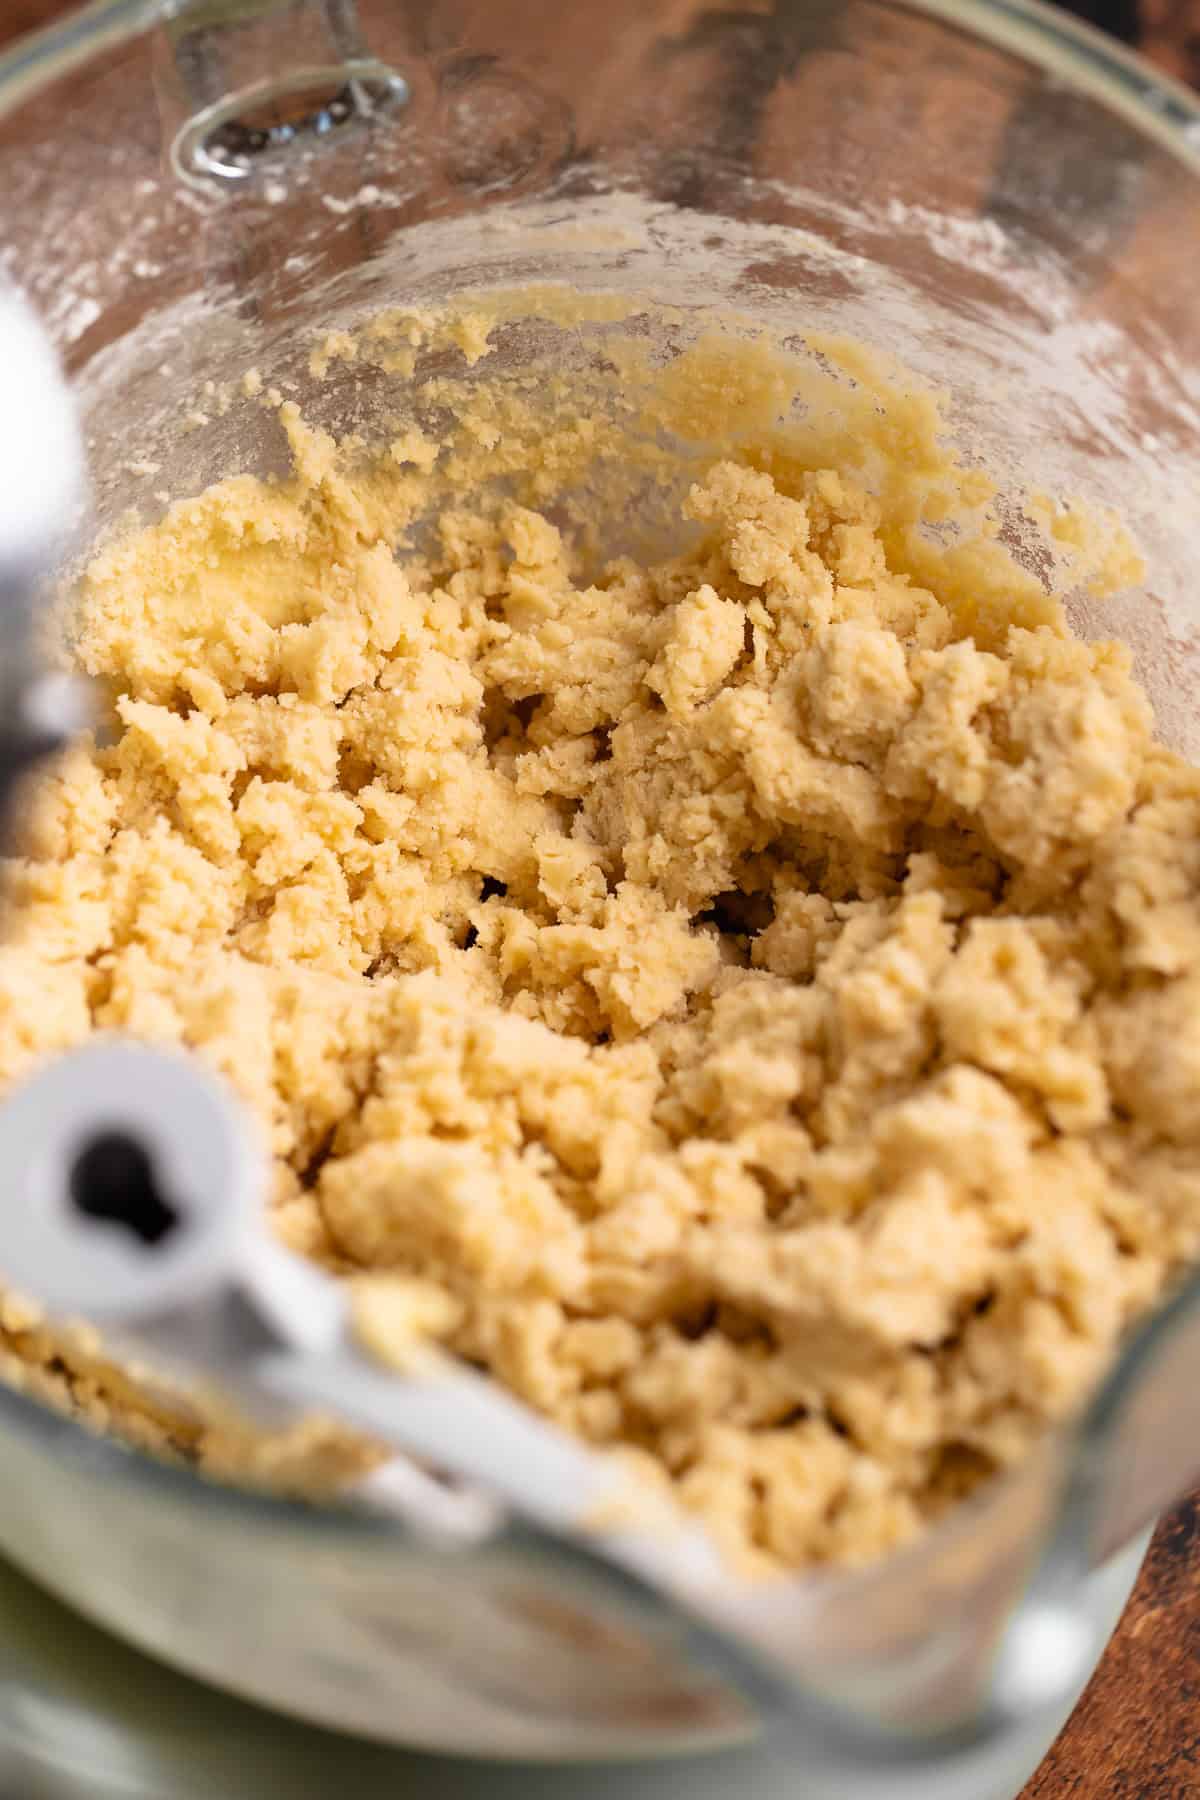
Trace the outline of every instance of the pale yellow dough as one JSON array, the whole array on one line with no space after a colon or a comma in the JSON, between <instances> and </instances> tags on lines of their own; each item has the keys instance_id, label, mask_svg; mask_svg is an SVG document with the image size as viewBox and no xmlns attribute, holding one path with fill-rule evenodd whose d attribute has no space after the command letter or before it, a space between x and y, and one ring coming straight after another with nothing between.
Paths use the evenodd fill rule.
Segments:
<instances>
[{"instance_id":1,"label":"pale yellow dough","mask_svg":"<svg viewBox=\"0 0 1200 1800\"><path fill-rule=\"evenodd\" d=\"M359 472L284 407L300 460L289 482L232 478L96 557L84 584L80 657L112 685L116 743L75 753L41 787L0 961L0 1080L100 1030L190 1047L229 1080L257 1117L274 1158L273 1223L283 1241L337 1270L395 1273L368 1307L373 1332L432 1331L564 1426L667 1477L733 1554L768 1567L866 1560L897 1545L1080 1403L1128 1325L1200 1246L1200 775L1158 745L1123 649L1074 641L1050 600L1036 629L1007 624L994 599L982 640L969 604L890 569L875 501L833 469L773 475L718 459L685 503L702 545L658 567L617 560L586 575L548 518L517 506L445 511L433 555L400 557L372 467ZM81 1407L223 1470L252 1455L217 1427L157 1425L131 1394L66 1365ZM276 1446L258 1478L342 1480L370 1453L332 1433ZM28 1367L50 1364L54 1341L9 1302L7 1341ZM398 441L393 463L422 466L420 433Z\"/></svg>"}]
</instances>

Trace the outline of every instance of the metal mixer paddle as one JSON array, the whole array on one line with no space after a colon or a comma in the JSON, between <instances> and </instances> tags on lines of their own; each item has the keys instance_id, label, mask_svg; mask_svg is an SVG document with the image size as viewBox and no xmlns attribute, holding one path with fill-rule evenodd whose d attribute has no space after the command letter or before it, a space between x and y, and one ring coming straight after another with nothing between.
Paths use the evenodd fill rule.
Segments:
<instances>
[{"instance_id":1,"label":"metal mixer paddle","mask_svg":"<svg viewBox=\"0 0 1200 1800\"><path fill-rule=\"evenodd\" d=\"M265 1165L246 1122L215 1080L189 1059L117 1039L102 1039L57 1061L12 1094L0 1111L0 1157L21 1229L7 1233L0 1256L7 1279L60 1320L88 1321L181 1391L225 1396L255 1421L274 1422L296 1413L327 1413L360 1427L420 1462L482 1488L545 1530L602 1542L605 1556L668 1586L721 1581L720 1561L702 1533L634 1485L622 1469L557 1431L466 1365L429 1346L417 1346L402 1377L371 1357L356 1334L346 1287L269 1238L264 1209Z\"/></svg>"},{"instance_id":2,"label":"metal mixer paddle","mask_svg":"<svg viewBox=\"0 0 1200 1800\"><path fill-rule=\"evenodd\" d=\"M0 548L0 833L4 828L16 783L34 762L61 746L85 726L88 714L86 689L69 676L49 670L38 655L37 624L46 582L60 562L83 517L87 485L83 445L75 409L57 361L32 311L14 287L0 284Z\"/></svg>"}]
</instances>

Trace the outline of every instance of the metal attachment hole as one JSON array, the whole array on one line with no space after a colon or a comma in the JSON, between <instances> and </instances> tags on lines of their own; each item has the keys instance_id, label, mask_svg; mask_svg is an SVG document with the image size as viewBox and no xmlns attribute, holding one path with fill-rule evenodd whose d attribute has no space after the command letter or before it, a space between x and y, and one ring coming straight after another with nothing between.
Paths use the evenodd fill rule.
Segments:
<instances>
[{"instance_id":1,"label":"metal attachment hole","mask_svg":"<svg viewBox=\"0 0 1200 1800\"><path fill-rule=\"evenodd\" d=\"M75 1210L92 1220L119 1225L150 1249L162 1243L182 1223L180 1211L164 1196L151 1160L141 1144L127 1134L115 1131L96 1133L76 1154L69 1173L68 1192Z\"/></svg>"},{"instance_id":2,"label":"metal attachment hole","mask_svg":"<svg viewBox=\"0 0 1200 1800\"><path fill-rule=\"evenodd\" d=\"M191 119L176 139L172 156L183 179L204 178L228 183L243 180L259 168L281 169L300 147L324 139L356 123L370 121L407 103L410 91L404 79L376 59L363 59L329 67L297 70L229 96Z\"/></svg>"}]
</instances>

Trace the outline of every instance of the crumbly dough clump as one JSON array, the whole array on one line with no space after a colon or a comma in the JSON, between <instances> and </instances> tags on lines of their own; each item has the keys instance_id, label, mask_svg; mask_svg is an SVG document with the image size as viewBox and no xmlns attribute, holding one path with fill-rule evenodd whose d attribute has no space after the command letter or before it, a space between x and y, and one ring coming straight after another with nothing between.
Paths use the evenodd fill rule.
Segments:
<instances>
[{"instance_id":1,"label":"crumbly dough clump","mask_svg":"<svg viewBox=\"0 0 1200 1800\"><path fill-rule=\"evenodd\" d=\"M291 482L229 479L96 559L85 582L80 657L112 687L116 741L73 754L41 788L0 959L0 1081L100 1029L191 1048L223 1074L258 1117L274 1158L273 1223L283 1241L338 1271L394 1271L428 1329L594 1445L625 1447L740 1555L773 1567L869 1559L897 1545L1080 1402L1125 1328L1200 1244L1200 774L1160 747L1122 648L1076 641L1061 620L976 644L959 604L889 570L872 500L829 469L790 484L735 462L718 462L686 501L701 547L655 568L615 560L586 579L553 523L521 507L443 513L435 553L396 559L385 521L319 438ZM228 1445L198 1428L188 1450L220 1466ZM43 1338L9 1318L9 1342L36 1359Z\"/></svg>"}]
</instances>

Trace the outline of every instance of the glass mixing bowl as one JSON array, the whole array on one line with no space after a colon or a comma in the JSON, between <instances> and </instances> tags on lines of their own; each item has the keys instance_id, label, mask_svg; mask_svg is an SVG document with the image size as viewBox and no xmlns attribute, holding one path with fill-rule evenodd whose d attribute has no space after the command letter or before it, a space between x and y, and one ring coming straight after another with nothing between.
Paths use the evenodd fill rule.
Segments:
<instances>
[{"instance_id":1,"label":"glass mixing bowl","mask_svg":"<svg viewBox=\"0 0 1200 1800\"><path fill-rule=\"evenodd\" d=\"M249 368L304 391L313 336L391 303L431 303L467 289L551 281L642 296L683 310L725 305L780 331L836 331L875 345L948 394L948 426L966 455L1009 482L1118 509L1148 559L1145 586L1100 606L1076 600L1075 629L1129 641L1168 743L1200 757L1192 545L1200 461L1200 325L1192 269L1200 232L1200 112L1192 99L1084 29L1024 1L754 0L717 10L699 0L625 0L553 9L495 0L103 0L0 60L3 263L40 306L84 406L100 531L237 468L277 467L278 441L260 409L221 407L220 396ZM171 1663L279 1709L392 1742L497 1756L635 1755L714 1746L752 1729L755 1709L781 1704L779 1685L589 1559L514 1527L482 1542L450 1545L352 1507L319 1511L217 1489L0 1394L0 1548L81 1610ZM1200 1443L1200 1400L1140 1382L1165 1356L1185 1367L1194 1309L1187 1295L1132 1350L1085 1420L961 1508L916 1548L868 1571L789 1582L757 1612L757 1639L815 1693L853 1709L862 1729L820 1744L796 1726L797 1794L1001 1796L1033 1742L1046 1743L1080 1667L1070 1630L1091 1625L1093 1655L1137 1559L1127 1548L1181 1475L1180 1444ZM306 393L305 406L334 429L353 423L362 395L336 378ZM1000 1708L995 1682L999 1633L1016 1616L1026 1651ZM985 1699L997 1729L921 1740L920 1725L970 1719ZM872 1722L914 1733L909 1758L873 1747Z\"/></svg>"}]
</instances>

